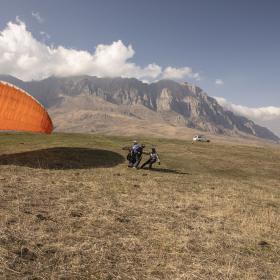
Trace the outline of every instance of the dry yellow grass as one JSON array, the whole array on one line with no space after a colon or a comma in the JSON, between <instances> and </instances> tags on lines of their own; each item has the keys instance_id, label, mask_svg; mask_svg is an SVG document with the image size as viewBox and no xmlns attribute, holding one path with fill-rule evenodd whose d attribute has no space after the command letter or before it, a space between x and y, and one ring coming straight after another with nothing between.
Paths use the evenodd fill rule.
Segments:
<instances>
[{"instance_id":1,"label":"dry yellow grass","mask_svg":"<svg viewBox=\"0 0 280 280\"><path fill-rule=\"evenodd\" d=\"M131 279L160 279L280 279L280 150L276 147L246 146L222 143L207 143L193 144L189 141L154 139L142 139L148 148L156 144L163 163L155 171L127 169L125 159L125 152L120 149L133 139L109 136L73 134L55 134L51 136L20 134L0 135L0 279L94 279L98 280Z\"/></svg>"}]
</instances>

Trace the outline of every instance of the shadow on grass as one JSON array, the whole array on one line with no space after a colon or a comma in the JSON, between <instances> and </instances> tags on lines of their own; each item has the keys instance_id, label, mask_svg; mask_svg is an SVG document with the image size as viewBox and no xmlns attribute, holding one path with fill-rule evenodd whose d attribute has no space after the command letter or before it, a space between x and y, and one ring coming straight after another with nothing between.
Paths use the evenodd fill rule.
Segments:
<instances>
[{"instance_id":1,"label":"shadow on grass","mask_svg":"<svg viewBox=\"0 0 280 280\"><path fill-rule=\"evenodd\" d=\"M12 154L5 154L0 156L0 165L9 165L24 166L33 168L50 169L85 169L103 167L112 167L121 163L125 160L123 156L115 152L104 150L84 148L68 147L57 147L55 148L50 148L30 151Z\"/></svg>"},{"instance_id":2,"label":"shadow on grass","mask_svg":"<svg viewBox=\"0 0 280 280\"><path fill-rule=\"evenodd\" d=\"M151 168L153 169L145 168L144 166L143 170L147 170L155 172L169 173L178 174L191 175L191 173L184 172L172 169L162 168Z\"/></svg>"}]
</instances>

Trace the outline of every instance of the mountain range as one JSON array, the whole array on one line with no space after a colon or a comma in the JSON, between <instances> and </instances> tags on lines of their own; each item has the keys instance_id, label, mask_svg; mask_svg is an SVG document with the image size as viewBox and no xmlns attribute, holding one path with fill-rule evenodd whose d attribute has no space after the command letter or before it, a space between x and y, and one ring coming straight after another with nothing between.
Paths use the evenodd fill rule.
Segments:
<instances>
[{"instance_id":1,"label":"mountain range","mask_svg":"<svg viewBox=\"0 0 280 280\"><path fill-rule=\"evenodd\" d=\"M255 137L279 142L279 138L267 128L263 127L244 117L235 114L222 108L215 99L209 96L199 87L186 83L180 83L170 80L163 80L150 84L144 83L134 78L100 78L89 76L68 77L64 78L52 77L42 80L25 82L11 76L0 75L0 80L11 83L25 90L41 102L48 110L52 118L56 131L79 132L108 132L121 134L125 133L130 134L152 134L156 131L158 135L174 134L181 130L188 128L206 133L232 136Z\"/></svg>"}]
</instances>

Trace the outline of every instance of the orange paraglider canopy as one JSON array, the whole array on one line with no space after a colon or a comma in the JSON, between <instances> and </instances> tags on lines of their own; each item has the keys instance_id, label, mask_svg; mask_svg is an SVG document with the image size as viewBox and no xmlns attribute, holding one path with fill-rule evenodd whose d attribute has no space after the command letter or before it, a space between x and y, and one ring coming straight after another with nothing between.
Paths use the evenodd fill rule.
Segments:
<instances>
[{"instance_id":1,"label":"orange paraglider canopy","mask_svg":"<svg viewBox=\"0 0 280 280\"><path fill-rule=\"evenodd\" d=\"M53 125L51 119L43 106L39 102L26 92L24 90L20 89L13 85L5 82L0 81L0 130L25 131L36 132L40 132L50 134L53 129Z\"/></svg>"}]
</instances>

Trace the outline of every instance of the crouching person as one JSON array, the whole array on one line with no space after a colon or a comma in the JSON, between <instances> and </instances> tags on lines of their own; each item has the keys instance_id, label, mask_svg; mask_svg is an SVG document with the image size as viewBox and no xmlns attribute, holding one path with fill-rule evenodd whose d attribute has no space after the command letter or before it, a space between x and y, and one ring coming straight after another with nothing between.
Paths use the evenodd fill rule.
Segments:
<instances>
[{"instance_id":1,"label":"crouching person","mask_svg":"<svg viewBox=\"0 0 280 280\"><path fill-rule=\"evenodd\" d=\"M152 148L152 151L151 151L149 159L143 164L142 165L140 168L142 169L143 168L147 165L149 165L149 169L151 169L153 164L157 162L158 162L159 166L160 164L160 159L158 154L157 153L155 148Z\"/></svg>"}]
</instances>

